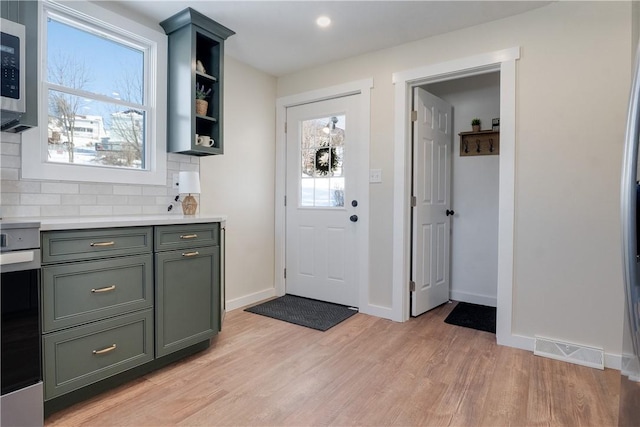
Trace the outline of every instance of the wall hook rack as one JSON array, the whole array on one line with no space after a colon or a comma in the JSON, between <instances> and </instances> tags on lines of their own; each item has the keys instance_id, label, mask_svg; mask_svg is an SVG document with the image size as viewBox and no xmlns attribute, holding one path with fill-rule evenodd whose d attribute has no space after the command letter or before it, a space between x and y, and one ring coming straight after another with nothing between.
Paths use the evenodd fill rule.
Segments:
<instances>
[{"instance_id":1,"label":"wall hook rack","mask_svg":"<svg viewBox=\"0 0 640 427\"><path fill-rule=\"evenodd\" d=\"M496 155L499 155L499 131L486 130L488 131L470 132L463 132L459 133L460 139L460 156ZM471 151L469 145L475 148Z\"/></svg>"}]
</instances>

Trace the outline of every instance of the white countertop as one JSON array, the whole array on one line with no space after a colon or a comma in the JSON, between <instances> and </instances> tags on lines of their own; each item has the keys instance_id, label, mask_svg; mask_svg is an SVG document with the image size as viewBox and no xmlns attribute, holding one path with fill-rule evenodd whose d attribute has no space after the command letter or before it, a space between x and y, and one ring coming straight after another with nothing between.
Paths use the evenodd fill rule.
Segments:
<instances>
[{"instance_id":1,"label":"white countertop","mask_svg":"<svg viewBox=\"0 0 640 427\"><path fill-rule=\"evenodd\" d=\"M163 215L129 215L107 216L62 217L35 217L13 218L3 218L2 222L41 222L40 231L99 228L160 225L183 224L218 222L224 227L226 219L226 215L209 214L187 215L167 214Z\"/></svg>"}]
</instances>

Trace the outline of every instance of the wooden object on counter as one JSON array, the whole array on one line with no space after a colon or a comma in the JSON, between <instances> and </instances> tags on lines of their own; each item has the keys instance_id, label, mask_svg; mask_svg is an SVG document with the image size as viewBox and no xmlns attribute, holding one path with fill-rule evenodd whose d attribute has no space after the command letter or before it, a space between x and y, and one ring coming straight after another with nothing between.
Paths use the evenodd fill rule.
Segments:
<instances>
[{"instance_id":1,"label":"wooden object on counter","mask_svg":"<svg viewBox=\"0 0 640 427\"><path fill-rule=\"evenodd\" d=\"M496 155L499 155L500 149L500 135L499 131L487 130L486 131L472 132L463 132L459 133L460 139L460 156Z\"/></svg>"}]
</instances>

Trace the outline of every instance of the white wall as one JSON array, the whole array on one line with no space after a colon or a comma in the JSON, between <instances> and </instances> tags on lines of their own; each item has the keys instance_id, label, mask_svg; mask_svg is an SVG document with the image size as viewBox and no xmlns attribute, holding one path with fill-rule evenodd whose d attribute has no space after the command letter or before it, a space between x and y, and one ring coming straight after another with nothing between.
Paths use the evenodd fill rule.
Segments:
<instances>
[{"instance_id":1,"label":"white wall","mask_svg":"<svg viewBox=\"0 0 640 427\"><path fill-rule=\"evenodd\" d=\"M371 77L375 78L372 93L370 167L383 169L384 183L371 187L371 229L370 278L371 303L389 307L392 303L392 235L393 167L393 91L391 73L516 46L521 46L521 58L517 63L515 252L512 330L523 336L540 335L583 344L603 347L607 353L620 353L623 295L622 290L619 209L619 180L631 63L632 15L630 2L557 2L524 14L352 58L283 77L278 80L278 97Z\"/></svg>"},{"instance_id":2,"label":"white wall","mask_svg":"<svg viewBox=\"0 0 640 427\"><path fill-rule=\"evenodd\" d=\"M224 74L224 155L201 158L201 212L206 213L223 213L228 216L226 232L226 292L227 308L231 309L275 295L274 280L274 243L275 119L275 102L276 82L275 78L226 56Z\"/></svg>"},{"instance_id":3,"label":"white wall","mask_svg":"<svg viewBox=\"0 0 640 427\"><path fill-rule=\"evenodd\" d=\"M499 159L498 155L460 156L460 142L459 133L471 131L471 120L477 117L481 119L483 130L491 129L491 119L499 117L500 107L500 73L486 74L433 84L425 86L426 90L450 103L453 107L452 199L451 207L455 212L451 222L451 284L450 295L453 300L495 306L497 301L498 225L498 203Z\"/></svg>"}]
</instances>

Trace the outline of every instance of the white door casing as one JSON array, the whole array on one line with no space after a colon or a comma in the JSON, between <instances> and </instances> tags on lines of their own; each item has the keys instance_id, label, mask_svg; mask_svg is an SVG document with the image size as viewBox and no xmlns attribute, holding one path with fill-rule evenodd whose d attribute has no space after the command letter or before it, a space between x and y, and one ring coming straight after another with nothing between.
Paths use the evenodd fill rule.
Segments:
<instances>
[{"instance_id":1,"label":"white door casing","mask_svg":"<svg viewBox=\"0 0 640 427\"><path fill-rule=\"evenodd\" d=\"M360 189L359 180L361 164L358 156L361 146L365 144L362 135L358 111L360 94L322 101L287 108L286 165L286 293L356 307L359 303L358 250L357 231L360 224L357 218L361 209L359 202Z\"/></svg>"},{"instance_id":2,"label":"white door casing","mask_svg":"<svg viewBox=\"0 0 640 427\"><path fill-rule=\"evenodd\" d=\"M416 113L416 118L413 122L413 195L416 202L412 212L412 281L416 284L411 299L411 315L417 316L448 301L450 288L450 217L448 213L451 207L451 189L452 111L452 105L420 88L413 88L413 109Z\"/></svg>"},{"instance_id":3,"label":"white door casing","mask_svg":"<svg viewBox=\"0 0 640 427\"><path fill-rule=\"evenodd\" d=\"M411 87L500 70L500 128L501 134L499 196L498 265L497 320L496 336L498 344L532 350L534 339L513 332L512 318L514 258L515 188L516 94L516 62L520 56L520 47L514 47L393 73L392 80L395 85L394 106L395 110L394 119L394 222L392 319L400 322L408 320L410 312L408 281L410 270L409 244L410 232L409 197L410 170L407 166L410 159L410 130L407 119L410 105L408 100L412 94Z\"/></svg>"}]
</instances>

